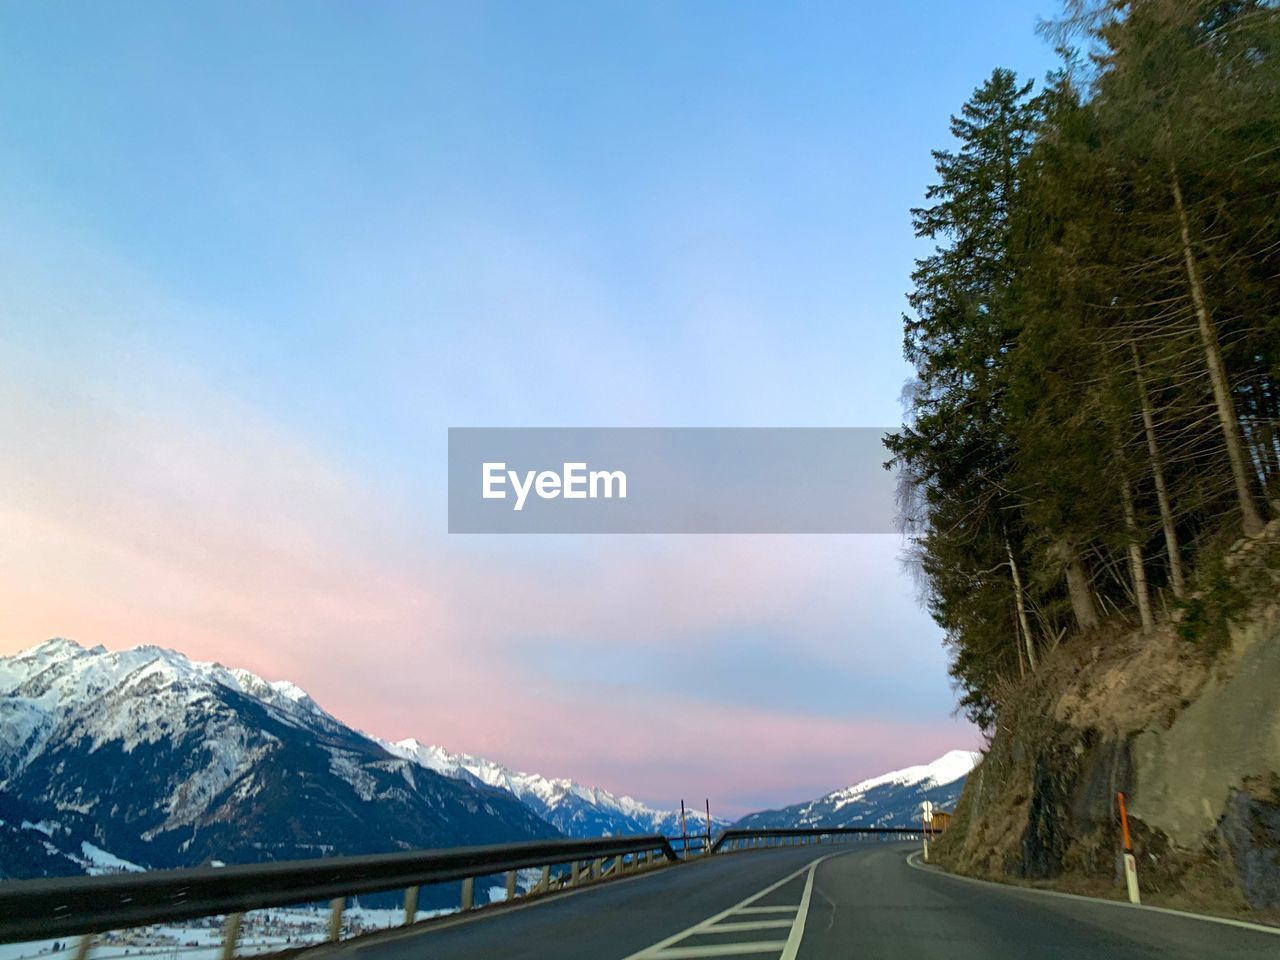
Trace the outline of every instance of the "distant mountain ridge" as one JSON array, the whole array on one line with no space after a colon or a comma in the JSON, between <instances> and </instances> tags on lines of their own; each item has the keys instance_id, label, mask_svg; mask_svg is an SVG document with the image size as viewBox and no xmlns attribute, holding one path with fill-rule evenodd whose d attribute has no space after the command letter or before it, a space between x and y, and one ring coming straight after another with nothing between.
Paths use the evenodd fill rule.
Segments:
<instances>
[{"instance_id":1,"label":"distant mountain ridge","mask_svg":"<svg viewBox=\"0 0 1280 960\"><path fill-rule=\"evenodd\" d=\"M248 862L523 840L564 834L577 837L639 833L680 834L680 815L570 780L517 772L499 763L408 739L390 744L341 723L292 682L265 680L248 671L193 661L176 651L147 645L115 653L56 638L0 661L0 878L198 865L209 861ZM952 805L977 754L954 750L933 763L873 778L814 801L746 816L738 826L906 825L915 822L921 799ZM689 809L686 829L693 835L706 831L703 811ZM727 824L713 817L713 833Z\"/></svg>"},{"instance_id":2,"label":"distant mountain ridge","mask_svg":"<svg viewBox=\"0 0 1280 960\"><path fill-rule=\"evenodd\" d=\"M146 645L116 653L58 638L0 660L0 878L194 865L212 860L238 862L519 840L563 834L579 837L657 832L679 834L679 815L571 781L521 773L485 759L407 740L391 744L352 729L322 709L305 691L289 681L267 681L248 671L198 662L172 650ZM702 814L689 812L689 833L704 831Z\"/></svg>"},{"instance_id":3,"label":"distant mountain ridge","mask_svg":"<svg viewBox=\"0 0 1280 960\"><path fill-rule=\"evenodd\" d=\"M774 810L761 811L743 818L733 825L740 828L861 827L915 826L920 822L921 803L927 800L944 809L953 809L967 777L982 755L977 752L954 750L927 764L913 766L865 780L814 800Z\"/></svg>"},{"instance_id":4,"label":"distant mountain ridge","mask_svg":"<svg viewBox=\"0 0 1280 960\"><path fill-rule=\"evenodd\" d=\"M173 651L147 645L115 653L57 638L0 661L0 877L59 875L139 867L158 868L196 865L211 861L248 862L524 840L556 836L559 832L508 793L440 775L390 753L324 711L293 683L265 681L248 672L195 661Z\"/></svg>"},{"instance_id":5,"label":"distant mountain ridge","mask_svg":"<svg viewBox=\"0 0 1280 960\"><path fill-rule=\"evenodd\" d=\"M436 772L508 791L565 834L576 837L657 833L675 836L681 832L679 811L656 810L628 796L618 796L597 787L585 786L569 779L549 779L540 775L516 772L498 763L468 754L454 754L441 747L425 745L412 738L392 743L377 741L390 753L410 759ZM689 808L686 812L686 829L691 834L705 833L706 814ZM727 826L730 821L712 815L712 832Z\"/></svg>"}]
</instances>

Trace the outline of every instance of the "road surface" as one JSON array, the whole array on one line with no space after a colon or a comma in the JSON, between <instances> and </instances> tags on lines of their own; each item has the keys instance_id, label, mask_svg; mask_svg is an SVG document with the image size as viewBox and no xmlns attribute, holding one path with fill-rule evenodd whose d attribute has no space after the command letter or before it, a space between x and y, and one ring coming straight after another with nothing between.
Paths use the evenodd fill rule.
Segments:
<instances>
[{"instance_id":1,"label":"road surface","mask_svg":"<svg viewBox=\"0 0 1280 960\"><path fill-rule=\"evenodd\" d=\"M746 960L988 960L992 958L1098 960L1213 958L1280 958L1280 935L1168 914L961 880L907 863L914 844L864 843L847 845L794 847L731 854L607 883L566 894L319 948L307 954L315 960L616 960L708 960L740 957Z\"/></svg>"}]
</instances>

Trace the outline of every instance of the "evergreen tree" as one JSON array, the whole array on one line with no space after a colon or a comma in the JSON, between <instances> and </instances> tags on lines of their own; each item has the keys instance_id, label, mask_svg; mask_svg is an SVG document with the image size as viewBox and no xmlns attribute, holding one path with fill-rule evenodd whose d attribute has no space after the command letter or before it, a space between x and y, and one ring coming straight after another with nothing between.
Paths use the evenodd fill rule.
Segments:
<instances>
[{"instance_id":1,"label":"evergreen tree","mask_svg":"<svg viewBox=\"0 0 1280 960\"><path fill-rule=\"evenodd\" d=\"M996 70L951 122L956 150L934 152L938 181L927 190L931 206L913 211L916 232L939 245L915 266L904 352L915 368L908 424L886 441L906 483L911 554L927 585L928 607L946 635L966 711L982 726L995 722L1003 695L1054 646L1114 618L1148 631L1193 588L1193 564L1231 529L1255 535L1280 487L1280 239L1280 9L1264 0L1139 0L1089 5L1072 1L1057 36L1089 45L1088 62L1072 55L1036 98L1006 70Z\"/></svg>"}]
</instances>

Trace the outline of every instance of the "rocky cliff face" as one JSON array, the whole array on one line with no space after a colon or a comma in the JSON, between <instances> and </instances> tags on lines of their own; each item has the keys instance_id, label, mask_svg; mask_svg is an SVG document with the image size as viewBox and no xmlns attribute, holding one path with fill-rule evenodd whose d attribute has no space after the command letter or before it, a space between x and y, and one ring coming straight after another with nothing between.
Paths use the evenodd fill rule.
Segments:
<instances>
[{"instance_id":1,"label":"rocky cliff face","mask_svg":"<svg viewBox=\"0 0 1280 960\"><path fill-rule=\"evenodd\" d=\"M1280 529L1274 523L1262 537L1242 543L1229 553L1220 578L1148 635L1113 627L1065 642L1047 657L1036 679L1010 698L987 754L969 778L952 828L937 847L936 857L952 870L991 878L1042 881L1092 894L1121 896L1116 791L1126 794L1145 901L1280 921L1280 607L1274 600L1280 576Z\"/></svg>"}]
</instances>

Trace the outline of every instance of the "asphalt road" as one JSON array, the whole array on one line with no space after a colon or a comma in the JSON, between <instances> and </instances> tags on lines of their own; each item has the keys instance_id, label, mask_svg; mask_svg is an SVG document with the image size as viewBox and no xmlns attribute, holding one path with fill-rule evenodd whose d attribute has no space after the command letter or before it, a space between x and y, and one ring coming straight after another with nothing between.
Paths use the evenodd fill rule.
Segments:
<instances>
[{"instance_id":1,"label":"asphalt road","mask_svg":"<svg viewBox=\"0 0 1280 960\"><path fill-rule=\"evenodd\" d=\"M914 844L866 843L836 846L808 846L732 854L590 887L576 892L316 949L308 957L359 960L687 960L738 957L771 960L986 960L990 958L1100 960L1212 958L1280 958L1280 935L1156 912L956 879L907 863Z\"/></svg>"}]
</instances>

